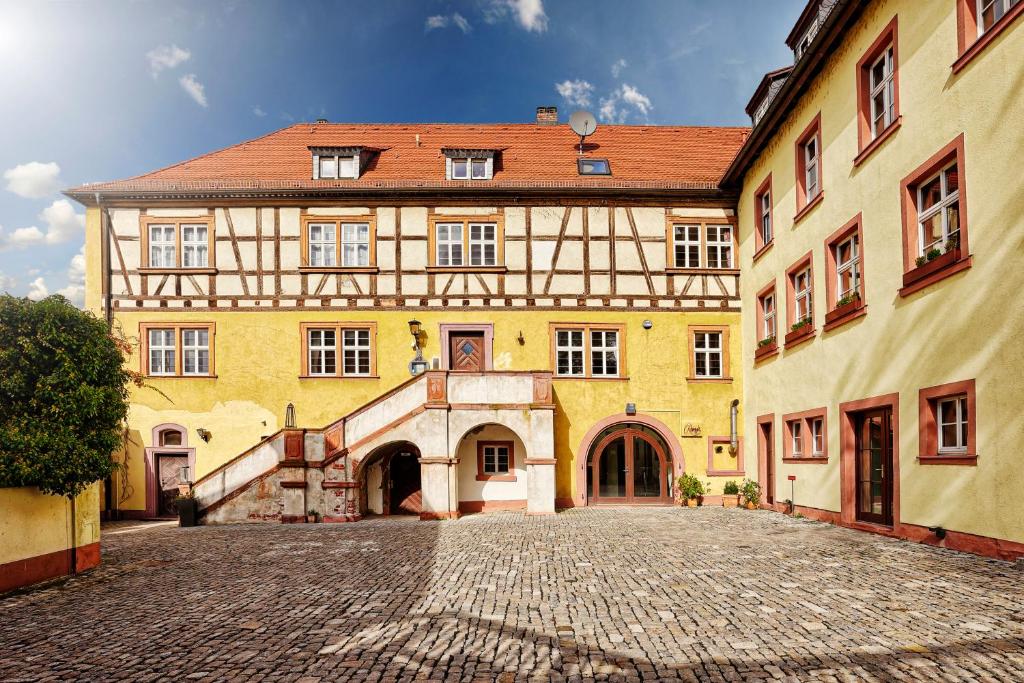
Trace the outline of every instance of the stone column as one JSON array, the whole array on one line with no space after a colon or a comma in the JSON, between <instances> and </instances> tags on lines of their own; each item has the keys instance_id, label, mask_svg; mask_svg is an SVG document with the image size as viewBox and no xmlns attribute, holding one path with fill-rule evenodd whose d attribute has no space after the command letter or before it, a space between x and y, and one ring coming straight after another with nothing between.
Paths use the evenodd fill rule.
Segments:
<instances>
[{"instance_id":1,"label":"stone column","mask_svg":"<svg viewBox=\"0 0 1024 683\"><path fill-rule=\"evenodd\" d=\"M458 459L450 457L446 456L424 456L420 458L422 503L420 520L451 519L458 518L460 514L458 509L457 474Z\"/></svg>"},{"instance_id":2,"label":"stone column","mask_svg":"<svg viewBox=\"0 0 1024 683\"><path fill-rule=\"evenodd\" d=\"M527 515L555 514L555 472L556 460L552 458L527 458L525 462L527 470Z\"/></svg>"},{"instance_id":3,"label":"stone column","mask_svg":"<svg viewBox=\"0 0 1024 683\"><path fill-rule=\"evenodd\" d=\"M534 387L535 409L530 412L530 442L528 446L528 455L525 461L527 469L527 515L555 514L555 476L556 460L554 456L553 415L550 388L550 375L542 376L534 376Z\"/></svg>"}]
</instances>

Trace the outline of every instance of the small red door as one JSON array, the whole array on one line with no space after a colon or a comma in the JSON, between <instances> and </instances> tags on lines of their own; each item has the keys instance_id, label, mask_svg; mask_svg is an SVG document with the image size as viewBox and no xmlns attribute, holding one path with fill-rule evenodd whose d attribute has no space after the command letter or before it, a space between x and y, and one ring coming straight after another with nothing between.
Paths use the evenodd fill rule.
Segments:
<instances>
[{"instance_id":1,"label":"small red door","mask_svg":"<svg viewBox=\"0 0 1024 683\"><path fill-rule=\"evenodd\" d=\"M450 336L450 348L451 370L455 371L476 372L481 372L485 370L484 337L482 332L464 332Z\"/></svg>"}]
</instances>

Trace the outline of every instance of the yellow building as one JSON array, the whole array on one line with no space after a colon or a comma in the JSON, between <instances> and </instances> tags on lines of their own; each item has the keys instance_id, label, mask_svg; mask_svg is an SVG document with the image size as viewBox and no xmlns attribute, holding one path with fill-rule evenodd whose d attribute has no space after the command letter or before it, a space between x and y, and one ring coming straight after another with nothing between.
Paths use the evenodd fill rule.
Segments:
<instances>
[{"instance_id":1,"label":"yellow building","mask_svg":"<svg viewBox=\"0 0 1024 683\"><path fill-rule=\"evenodd\" d=\"M546 107L534 123L515 125L353 125L306 123L132 179L78 187L67 193L87 206L87 305L137 342L136 363L150 385L132 393L126 467L109 486L112 513L142 517L169 515L181 476L193 482L206 521L299 521L312 511L327 521L352 521L365 515L413 512L430 519L490 509L522 509L542 515L558 507L608 503L670 503L674 478L687 471L711 483L713 494L746 472L730 405L742 396L735 193L717 184L748 129L601 126L580 151L580 139Z\"/></svg>"},{"instance_id":2,"label":"yellow building","mask_svg":"<svg viewBox=\"0 0 1024 683\"><path fill-rule=\"evenodd\" d=\"M1020 31L1024 3L1002 0L833 2L810 2L787 41L794 52L794 65L767 75L748 108L756 125L723 179L724 188L743 188L738 205L743 305L744 422L747 463L757 465L768 503L777 508L788 498L802 514L861 529L1008 558L1024 555L1024 511L1016 495L1024 486L1018 443L1024 436L1019 406L1024 399L1023 307L1015 303L1023 278L1018 250L1024 205L1017 161L1024 146L1024 43Z\"/></svg>"}]
</instances>

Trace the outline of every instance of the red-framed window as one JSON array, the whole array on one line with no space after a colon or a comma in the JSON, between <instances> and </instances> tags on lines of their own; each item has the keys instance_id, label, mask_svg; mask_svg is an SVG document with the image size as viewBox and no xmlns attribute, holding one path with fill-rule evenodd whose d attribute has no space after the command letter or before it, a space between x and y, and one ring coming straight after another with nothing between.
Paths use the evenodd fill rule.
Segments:
<instances>
[{"instance_id":1,"label":"red-framed window","mask_svg":"<svg viewBox=\"0 0 1024 683\"><path fill-rule=\"evenodd\" d=\"M779 309L775 282L774 278L757 293L757 301L756 334L759 347L764 346L774 345L778 335L778 321Z\"/></svg>"},{"instance_id":2,"label":"red-framed window","mask_svg":"<svg viewBox=\"0 0 1024 683\"><path fill-rule=\"evenodd\" d=\"M480 481L516 481L514 446L513 441L478 441L477 446L477 459L478 469L476 479Z\"/></svg>"},{"instance_id":3,"label":"red-framed window","mask_svg":"<svg viewBox=\"0 0 1024 683\"><path fill-rule=\"evenodd\" d=\"M783 460L804 460L815 461L828 460L828 447L826 408L822 407L815 409L782 415L782 420L784 428L783 441Z\"/></svg>"},{"instance_id":4,"label":"red-framed window","mask_svg":"<svg viewBox=\"0 0 1024 683\"><path fill-rule=\"evenodd\" d=\"M808 252L805 256L792 265L786 272L786 302L787 324L785 339L786 346L805 339L814 333L814 281L812 252Z\"/></svg>"},{"instance_id":5,"label":"red-framed window","mask_svg":"<svg viewBox=\"0 0 1024 683\"><path fill-rule=\"evenodd\" d=\"M1024 12L1024 0L956 0L958 52L958 58L952 65L953 72L957 73L989 45L1005 30L1009 28Z\"/></svg>"},{"instance_id":6,"label":"red-framed window","mask_svg":"<svg viewBox=\"0 0 1024 683\"><path fill-rule=\"evenodd\" d=\"M800 220L805 214L823 198L823 192L821 116L819 112L797 139L795 146L796 162L796 207L797 211L794 221Z\"/></svg>"},{"instance_id":7,"label":"red-framed window","mask_svg":"<svg viewBox=\"0 0 1024 683\"><path fill-rule=\"evenodd\" d=\"M919 461L923 464L944 464L975 465L978 457L977 440L977 417L975 380L971 379L922 389L919 393Z\"/></svg>"},{"instance_id":8,"label":"red-framed window","mask_svg":"<svg viewBox=\"0 0 1024 683\"><path fill-rule=\"evenodd\" d=\"M900 124L898 29L897 16L893 18L857 63L856 75L858 115L858 155L854 163L859 163L897 129Z\"/></svg>"},{"instance_id":9,"label":"red-framed window","mask_svg":"<svg viewBox=\"0 0 1024 683\"><path fill-rule=\"evenodd\" d=\"M866 293L864 279L864 242L862 214L859 214L829 236L825 242L826 278L826 300L827 310L825 323L828 330L863 314L866 301Z\"/></svg>"},{"instance_id":10,"label":"red-framed window","mask_svg":"<svg viewBox=\"0 0 1024 683\"><path fill-rule=\"evenodd\" d=\"M773 210L772 177L770 173L767 177L755 191L754 196L755 240L755 250L754 259L758 258L766 249L772 245L774 237L774 221Z\"/></svg>"}]
</instances>

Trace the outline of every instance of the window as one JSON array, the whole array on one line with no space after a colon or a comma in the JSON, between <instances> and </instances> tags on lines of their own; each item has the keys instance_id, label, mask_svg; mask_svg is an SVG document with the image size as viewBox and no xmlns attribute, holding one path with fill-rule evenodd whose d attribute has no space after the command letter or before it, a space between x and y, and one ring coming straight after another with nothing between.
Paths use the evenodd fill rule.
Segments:
<instances>
[{"instance_id":1,"label":"window","mask_svg":"<svg viewBox=\"0 0 1024 683\"><path fill-rule=\"evenodd\" d=\"M303 215L301 220L302 226L302 260L300 268L314 271L352 269L366 269L375 270L376 246L376 215L343 217L333 217L309 215Z\"/></svg>"},{"instance_id":2,"label":"window","mask_svg":"<svg viewBox=\"0 0 1024 683\"><path fill-rule=\"evenodd\" d=\"M500 214L470 218L440 216L431 216L429 237L430 261L428 268L459 268L476 269L503 268L504 248L503 242L504 230L503 217Z\"/></svg>"},{"instance_id":3,"label":"window","mask_svg":"<svg viewBox=\"0 0 1024 683\"><path fill-rule=\"evenodd\" d=\"M214 323L142 323L140 327L142 373L147 376L160 377L214 377L213 356Z\"/></svg>"},{"instance_id":4,"label":"window","mask_svg":"<svg viewBox=\"0 0 1024 683\"><path fill-rule=\"evenodd\" d=\"M952 65L953 72L958 73L974 58L994 42L995 38L1024 14L1024 3L1020 0L956 0L958 58Z\"/></svg>"},{"instance_id":5,"label":"window","mask_svg":"<svg viewBox=\"0 0 1024 683\"><path fill-rule=\"evenodd\" d=\"M608 159L588 158L580 158L577 160L578 168L579 175L611 175L610 166Z\"/></svg>"},{"instance_id":6,"label":"window","mask_svg":"<svg viewBox=\"0 0 1024 683\"><path fill-rule=\"evenodd\" d=\"M666 225L667 264L669 269L690 269L705 268L722 270L735 268L734 255L736 247L734 226L731 222L727 223L704 221L680 222L678 218L670 217Z\"/></svg>"},{"instance_id":7,"label":"window","mask_svg":"<svg viewBox=\"0 0 1024 683\"><path fill-rule=\"evenodd\" d=\"M617 325L561 324L555 323L551 326L554 373L555 377L607 379L624 377L623 326Z\"/></svg>"},{"instance_id":8,"label":"window","mask_svg":"<svg viewBox=\"0 0 1024 683\"><path fill-rule=\"evenodd\" d=\"M859 60L856 69L858 154L854 161L854 165L861 163L891 134L899 127L898 32L898 19L894 16Z\"/></svg>"},{"instance_id":9,"label":"window","mask_svg":"<svg viewBox=\"0 0 1024 683\"><path fill-rule=\"evenodd\" d=\"M452 159L451 164L451 175L452 179L469 179L469 159Z\"/></svg>"},{"instance_id":10,"label":"window","mask_svg":"<svg viewBox=\"0 0 1024 683\"><path fill-rule=\"evenodd\" d=\"M811 270L809 266L795 273L793 277L795 316L795 322L808 321L812 319L813 310L812 305L812 287Z\"/></svg>"},{"instance_id":11,"label":"window","mask_svg":"<svg viewBox=\"0 0 1024 683\"><path fill-rule=\"evenodd\" d=\"M707 326L693 325L688 327L689 341L689 353L690 375L687 381L730 382L728 344L729 346L729 331L727 326Z\"/></svg>"},{"instance_id":12,"label":"window","mask_svg":"<svg viewBox=\"0 0 1024 683\"><path fill-rule=\"evenodd\" d=\"M362 149L357 147L337 148L324 147L320 148L311 148L313 155L313 179L357 179L359 175Z\"/></svg>"},{"instance_id":13,"label":"window","mask_svg":"<svg viewBox=\"0 0 1024 683\"><path fill-rule=\"evenodd\" d=\"M783 445L783 460L797 459L804 461L816 461L827 460L826 408L822 407L816 409L783 415L784 434Z\"/></svg>"},{"instance_id":14,"label":"window","mask_svg":"<svg viewBox=\"0 0 1024 683\"><path fill-rule=\"evenodd\" d=\"M812 253L808 252L805 256L787 270L786 288L787 292L787 327L785 339L786 345L799 343L811 337L814 330L814 295Z\"/></svg>"},{"instance_id":15,"label":"window","mask_svg":"<svg viewBox=\"0 0 1024 683\"><path fill-rule=\"evenodd\" d=\"M862 216L859 212L856 216L827 238L825 245L826 267L826 299L825 330L830 330L865 314L865 301Z\"/></svg>"},{"instance_id":16,"label":"window","mask_svg":"<svg viewBox=\"0 0 1024 683\"><path fill-rule=\"evenodd\" d=\"M840 301L859 294L860 275L859 270L859 242L857 234L853 234L835 246L836 274L836 281L837 285L836 298Z\"/></svg>"},{"instance_id":17,"label":"window","mask_svg":"<svg viewBox=\"0 0 1024 683\"><path fill-rule=\"evenodd\" d=\"M797 190L797 213L794 220L799 220L805 213L822 195L822 148L820 120L819 112L797 140L796 145Z\"/></svg>"},{"instance_id":18,"label":"window","mask_svg":"<svg viewBox=\"0 0 1024 683\"><path fill-rule=\"evenodd\" d=\"M962 134L901 181L901 195L903 210L904 286L900 291L901 296L906 296L955 273L970 267L971 261L969 254L964 161L964 141Z\"/></svg>"},{"instance_id":19,"label":"window","mask_svg":"<svg viewBox=\"0 0 1024 683\"><path fill-rule=\"evenodd\" d=\"M303 342L303 377L315 378L322 377L376 377L375 339L376 335L376 323L304 323L300 325Z\"/></svg>"},{"instance_id":20,"label":"window","mask_svg":"<svg viewBox=\"0 0 1024 683\"><path fill-rule=\"evenodd\" d=\"M1018 2L1018 0L976 0L977 4L977 27L978 37L982 36L985 32L991 30L995 24L1007 14Z\"/></svg>"},{"instance_id":21,"label":"window","mask_svg":"<svg viewBox=\"0 0 1024 683\"><path fill-rule=\"evenodd\" d=\"M143 216L141 220L142 250L142 269L206 269L211 267L213 250L212 217L174 218Z\"/></svg>"},{"instance_id":22,"label":"window","mask_svg":"<svg viewBox=\"0 0 1024 683\"><path fill-rule=\"evenodd\" d=\"M755 320L756 332L755 362L777 353L778 319L777 302L775 282L774 278L757 293L756 322Z\"/></svg>"},{"instance_id":23,"label":"window","mask_svg":"<svg viewBox=\"0 0 1024 683\"><path fill-rule=\"evenodd\" d=\"M919 392L919 423L920 463L925 464L951 464L974 465L978 456L976 437L976 404L975 381L971 379L923 389Z\"/></svg>"},{"instance_id":24,"label":"window","mask_svg":"<svg viewBox=\"0 0 1024 683\"><path fill-rule=\"evenodd\" d=\"M446 157L446 180L490 180L493 176L494 152L489 150L446 149L442 150Z\"/></svg>"},{"instance_id":25,"label":"window","mask_svg":"<svg viewBox=\"0 0 1024 683\"><path fill-rule=\"evenodd\" d=\"M473 159L471 162L472 179L483 179L487 178L487 162L483 159Z\"/></svg>"},{"instance_id":26,"label":"window","mask_svg":"<svg viewBox=\"0 0 1024 683\"><path fill-rule=\"evenodd\" d=\"M775 296L774 291L765 295L761 298L762 320L761 339L768 339L777 337Z\"/></svg>"},{"instance_id":27,"label":"window","mask_svg":"<svg viewBox=\"0 0 1024 683\"><path fill-rule=\"evenodd\" d=\"M773 219L771 174L758 188L754 194L756 225L755 236L755 259L758 253L773 242Z\"/></svg>"},{"instance_id":28,"label":"window","mask_svg":"<svg viewBox=\"0 0 1024 683\"><path fill-rule=\"evenodd\" d=\"M477 456L478 472L476 477L478 481L516 481L514 458L514 443L510 441L478 441L477 446Z\"/></svg>"},{"instance_id":29,"label":"window","mask_svg":"<svg viewBox=\"0 0 1024 683\"><path fill-rule=\"evenodd\" d=\"M878 137L895 119L895 102L893 60L893 49L890 45L870 68L869 74L871 131L873 137Z\"/></svg>"}]
</instances>

